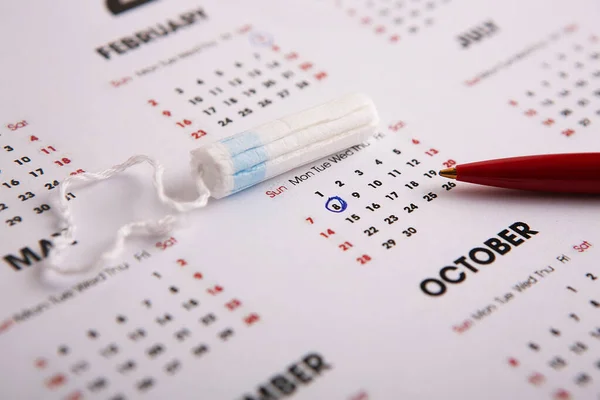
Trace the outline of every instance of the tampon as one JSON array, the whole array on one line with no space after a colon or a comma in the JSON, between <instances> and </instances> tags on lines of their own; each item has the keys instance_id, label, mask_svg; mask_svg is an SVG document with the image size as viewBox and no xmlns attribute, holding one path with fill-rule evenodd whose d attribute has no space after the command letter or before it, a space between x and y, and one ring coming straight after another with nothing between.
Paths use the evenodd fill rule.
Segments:
<instances>
[{"instance_id":1,"label":"tampon","mask_svg":"<svg viewBox=\"0 0 600 400\"><path fill-rule=\"evenodd\" d=\"M252 186L258 183L362 142L374 133L379 121L377 111L371 99L361 94L350 94L336 100L267 123L206 146L191 151L192 173L208 187L213 198L221 198Z\"/></svg>"}]
</instances>

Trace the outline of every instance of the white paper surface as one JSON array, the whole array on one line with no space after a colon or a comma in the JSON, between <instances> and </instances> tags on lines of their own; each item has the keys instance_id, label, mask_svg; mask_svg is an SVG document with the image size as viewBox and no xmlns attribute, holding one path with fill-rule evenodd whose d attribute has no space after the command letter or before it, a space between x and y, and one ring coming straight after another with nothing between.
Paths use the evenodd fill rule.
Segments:
<instances>
[{"instance_id":1,"label":"white paper surface","mask_svg":"<svg viewBox=\"0 0 600 400\"><path fill-rule=\"evenodd\" d=\"M324 399L591 399L600 396L600 335L599 204L597 198L541 195L449 183L431 172L458 163L498 157L561 152L600 151L600 36L597 2L387 1L240 2L155 0L113 16L102 0L90 2L13 2L0 5L3 52L0 79L0 202L2 207L0 334L2 397L9 399L57 398ZM39 278L57 226L52 209L56 185L72 172L104 170L134 154L148 154L164 162L170 194L189 200L195 195L189 167L189 150L353 91L368 93L377 104L382 123L374 140L285 174L187 215L182 226L169 236L130 242L121 260L80 278L51 286ZM164 215L153 194L150 170L140 167L111 181L71 192L79 239L72 252L72 262L89 263L109 243L115 230L125 222ZM419 286L430 277L444 283L447 292L438 296L426 295ZM492 238L505 242L520 242L503 255L483 243ZM157 35L174 20L166 37ZM464 256L470 268L454 262ZM480 39L467 43L466 35Z\"/></svg>"}]
</instances>

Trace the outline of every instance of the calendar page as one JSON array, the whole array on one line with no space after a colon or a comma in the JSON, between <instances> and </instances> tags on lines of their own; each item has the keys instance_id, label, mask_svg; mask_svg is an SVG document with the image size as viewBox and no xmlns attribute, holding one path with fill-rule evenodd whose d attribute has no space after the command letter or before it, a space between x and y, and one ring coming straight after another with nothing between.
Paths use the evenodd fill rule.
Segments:
<instances>
[{"instance_id":1,"label":"calendar page","mask_svg":"<svg viewBox=\"0 0 600 400\"><path fill-rule=\"evenodd\" d=\"M600 205L596 197L538 194L474 186L441 178L437 171L465 162L532 154L600 151L600 5L595 1L385 0L229 1L106 0L47 2L21 0L0 4L2 55L0 82L0 282L1 397L8 399L343 399L600 399ZM164 164L166 192L175 199L193 200L197 195L189 164L191 150L355 91L372 96L382 120L373 138L186 214L170 235L129 239L121 256L86 273L49 281L43 272L60 231L56 212L60 186L68 176L103 170L141 153ZM132 221L161 218L169 212L156 198L150 167L142 165L95 185L77 185L65 193L78 228L66 264L92 266L122 225Z\"/></svg>"}]
</instances>

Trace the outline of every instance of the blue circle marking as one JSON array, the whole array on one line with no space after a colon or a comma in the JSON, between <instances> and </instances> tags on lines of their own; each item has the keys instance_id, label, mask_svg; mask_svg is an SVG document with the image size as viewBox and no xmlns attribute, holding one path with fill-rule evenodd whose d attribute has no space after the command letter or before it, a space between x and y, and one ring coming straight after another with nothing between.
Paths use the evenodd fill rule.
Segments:
<instances>
[{"instance_id":1,"label":"blue circle marking","mask_svg":"<svg viewBox=\"0 0 600 400\"><path fill-rule=\"evenodd\" d=\"M338 196L332 196L334 197L329 197L325 205L325 208L329 211L336 213L340 213L346 210L348 205L347 202L340 197Z\"/></svg>"}]
</instances>

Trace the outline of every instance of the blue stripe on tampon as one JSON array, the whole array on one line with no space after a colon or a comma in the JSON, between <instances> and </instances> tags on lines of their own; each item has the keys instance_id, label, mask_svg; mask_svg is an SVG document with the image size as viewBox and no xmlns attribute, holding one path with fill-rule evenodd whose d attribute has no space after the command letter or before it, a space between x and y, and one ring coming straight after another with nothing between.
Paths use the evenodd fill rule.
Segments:
<instances>
[{"instance_id":1,"label":"blue stripe on tampon","mask_svg":"<svg viewBox=\"0 0 600 400\"><path fill-rule=\"evenodd\" d=\"M233 175L234 179L234 186L231 193L234 193L241 190L254 185L261 182L265 179L266 171L266 167L265 163L260 163L249 168L238 172Z\"/></svg>"},{"instance_id":2,"label":"blue stripe on tampon","mask_svg":"<svg viewBox=\"0 0 600 400\"><path fill-rule=\"evenodd\" d=\"M245 170L261 163L265 162L268 158L268 156L264 146L254 148L250 149L234 156L232 158L234 173Z\"/></svg>"},{"instance_id":3,"label":"blue stripe on tampon","mask_svg":"<svg viewBox=\"0 0 600 400\"><path fill-rule=\"evenodd\" d=\"M220 141L227 149L232 157L252 148L259 147L263 145L259 135L252 131L245 131L247 132L242 132Z\"/></svg>"}]
</instances>

